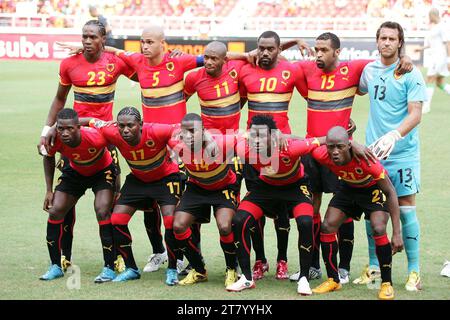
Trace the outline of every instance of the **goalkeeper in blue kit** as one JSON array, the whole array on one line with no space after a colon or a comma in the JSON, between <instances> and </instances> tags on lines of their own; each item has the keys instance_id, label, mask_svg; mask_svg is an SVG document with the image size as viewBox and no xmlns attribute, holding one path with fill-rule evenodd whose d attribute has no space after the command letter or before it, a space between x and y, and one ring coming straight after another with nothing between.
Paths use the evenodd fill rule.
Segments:
<instances>
[{"instance_id":1,"label":"goalkeeper in blue kit","mask_svg":"<svg viewBox=\"0 0 450 320\"><path fill-rule=\"evenodd\" d=\"M369 93L370 107L368 123L366 130L366 142L387 170L398 195L403 238L408 262L408 276L405 288L409 291L416 291L421 289L421 283L419 263L419 251L420 229L416 214L416 195L420 188L420 150L418 125L421 119L422 111L422 104L426 99L426 88L424 80L419 70L415 67L412 72L402 75L396 74L396 69L399 59L399 53L404 44L404 36L402 27L396 22L384 22L377 31L376 37L380 58L366 66L361 77L359 89L360 93ZM369 263L360 278L355 279L354 283L367 284L377 277L377 272L379 268L371 227L366 220L366 228L369 244Z\"/></svg>"}]
</instances>

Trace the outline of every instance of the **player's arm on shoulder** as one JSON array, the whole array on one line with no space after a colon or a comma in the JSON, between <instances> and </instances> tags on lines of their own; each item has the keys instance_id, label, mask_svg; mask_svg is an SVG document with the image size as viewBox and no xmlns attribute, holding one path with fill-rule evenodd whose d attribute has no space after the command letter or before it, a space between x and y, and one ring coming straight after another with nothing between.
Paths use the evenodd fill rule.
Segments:
<instances>
[{"instance_id":1,"label":"player's arm on shoulder","mask_svg":"<svg viewBox=\"0 0 450 320\"><path fill-rule=\"evenodd\" d=\"M188 73L184 81L184 87L183 91L185 98L186 101L188 101L191 96L196 92L195 83L196 81L197 71L193 71L189 73Z\"/></svg>"},{"instance_id":2,"label":"player's arm on shoulder","mask_svg":"<svg viewBox=\"0 0 450 320\"><path fill-rule=\"evenodd\" d=\"M47 155L43 157L43 162L45 179L46 187L46 194L44 199L43 210L48 211L48 210L53 204L53 183L55 168L55 159L53 155L51 156Z\"/></svg>"},{"instance_id":3,"label":"player's arm on shoulder","mask_svg":"<svg viewBox=\"0 0 450 320\"><path fill-rule=\"evenodd\" d=\"M398 65L396 68L395 73L401 75L403 74L412 72L414 65L411 58L407 55L401 55L400 58Z\"/></svg>"},{"instance_id":4,"label":"player's arm on shoulder","mask_svg":"<svg viewBox=\"0 0 450 320\"><path fill-rule=\"evenodd\" d=\"M352 140L350 141L351 145L351 149L353 157L355 158L358 163L361 163L361 160L364 160L369 167L378 160L376 156L370 148L355 141L356 140Z\"/></svg>"},{"instance_id":5,"label":"player's arm on shoulder","mask_svg":"<svg viewBox=\"0 0 450 320\"><path fill-rule=\"evenodd\" d=\"M305 52L307 56L315 56L315 53L313 49L302 39L298 38L299 39L295 39L287 41L281 43L281 50L283 51L292 47L296 45L301 53L302 57L305 57Z\"/></svg>"},{"instance_id":6,"label":"player's arm on shoulder","mask_svg":"<svg viewBox=\"0 0 450 320\"><path fill-rule=\"evenodd\" d=\"M369 72L370 68L369 65L367 65L365 66L360 78L358 87L357 92L358 95L364 95L368 93L369 74L370 70Z\"/></svg>"},{"instance_id":7,"label":"player's arm on shoulder","mask_svg":"<svg viewBox=\"0 0 450 320\"><path fill-rule=\"evenodd\" d=\"M394 187L387 174L384 169L382 175L377 181L377 185L382 191L386 197L387 204L389 213L391 218L392 228L392 232L391 243L393 255L397 252L401 252L403 248L403 244L401 227L400 220L400 212L397 194Z\"/></svg>"}]
</instances>

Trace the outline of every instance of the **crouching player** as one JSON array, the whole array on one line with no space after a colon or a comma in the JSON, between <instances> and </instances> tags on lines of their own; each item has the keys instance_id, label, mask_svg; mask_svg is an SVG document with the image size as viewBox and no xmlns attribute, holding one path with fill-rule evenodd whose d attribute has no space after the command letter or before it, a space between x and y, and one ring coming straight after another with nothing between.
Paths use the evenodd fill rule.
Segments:
<instances>
[{"instance_id":1,"label":"crouching player","mask_svg":"<svg viewBox=\"0 0 450 320\"><path fill-rule=\"evenodd\" d=\"M63 109L57 114L56 129L56 137L53 145L48 149L43 161L47 191L44 202L43 209L49 213L47 228L47 244L51 261L51 265L47 272L41 276L40 280L51 280L64 276L61 266L61 241L63 233L63 224L65 215L77 202L87 189L91 188L95 195L94 206L100 230L100 237L103 250L104 267L100 275L95 278L96 284L111 281L117 276L114 271L113 234L110 212L112 208L116 174L111 156L107 149L108 143L97 130L80 126L77 112L72 109ZM55 169L55 160L54 156L57 151L69 159L70 165L64 167L53 192L53 181Z\"/></svg>"},{"instance_id":2,"label":"crouching player","mask_svg":"<svg viewBox=\"0 0 450 320\"><path fill-rule=\"evenodd\" d=\"M228 291L240 291L247 289L254 288L255 284L250 267L250 258L251 240L250 231L264 214L274 219L279 214L288 214L295 219L299 233L298 247L300 262L300 276L297 291L301 295L312 295L308 280L308 275L312 259L313 233L313 209L309 181L304 175L304 170L299 157L310 152L320 145L320 139L293 140L289 142L289 150L279 151L277 137L273 134L277 129L274 119L270 116L264 115L258 115L251 118L248 142L244 140L239 142L237 146L237 155L258 172L258 187L251 190L243 199L233 220L233 229L239 263L243 274L237 282L227 287ZM323 136L321 139L324 144L325 140Z\"/></svg>"},{"instance_id":3,"label":"crouching player","mask_svg":"<svg viewBox=\"0 0 450 320\"><path fill-rule=\"evenodd\" d=\"M210 220L210 213L212 205L220 237L220 244L224 254L226 266L225 277L225 286L233 284L237 279L237 264L233 233L231 223L237 207L236 195L239 191L236 174L230 166L234 155L235 135L210 135L203 125L202 119L199 114L189 113L182 119L180 139L175 139L170 143L176 153L185 165L188 177L187 186L176 209L174 223L174 231L178 245L193 267L185 278L178 283L182 285L188 285L200 282L207 281L207 272L199 249L193 240L191 228L192 224Z\"/></svg>"},{"instance_id":4,"label":"crouching player","mask_svg":"<svg viewBox=\"0 0 450 320\"><path fill-rule=\"evenodd\" d=\"M363 162L359 163L352 155L350 142L347 131L342 127L334 127L327 133L326 145L316 149L312 152L312 156L320 163L326 166L341 178L341 186L330 201L321 229L320 239L323 257L329 279L314 289L313 293L326 293L341 289L340 279L337 267L337 257L338 245L336 239L336 233L341 225L350 217L358 221L363 212L373 228L377 256L380 264L382 284L378 295L379 299L388 300L394 298L391 276L392 255L403 250L403 243L399 219L400 214L397 195L385 169L378 161L370 166ZM390 214L393 228L392 242L390 243L386 233L386 227Z\"/></svg>"},{"instance_id":5,"label":"crouching player","mask_svg":"<svg viewBox=\"0 0 450 320\"><path fill-rule=\"evenodd\" d=\"M133 107L124 107L117 116L117 123L107 123L100 121L91 120L90 125L96 128L109 143L116 146L130 167L131 171L120 191L120 195L115 204L111 218L113 228L115 244L125 261L126 269L113 280L117 282L139 279L140 274L133 256L132 247L132 238L128 226L129 221L136 210L145 208L156 199L161 209L165 231L164 236L168 252L169 264L166 275L166 285L174 285L177 281L177 275L175 249L175 240L172 227L174 210L181 194L178 164L171 159L167 144L171 138L174 131L179 126L149 123L143 124L138 110Z\"/></svg>"}]
</instances>

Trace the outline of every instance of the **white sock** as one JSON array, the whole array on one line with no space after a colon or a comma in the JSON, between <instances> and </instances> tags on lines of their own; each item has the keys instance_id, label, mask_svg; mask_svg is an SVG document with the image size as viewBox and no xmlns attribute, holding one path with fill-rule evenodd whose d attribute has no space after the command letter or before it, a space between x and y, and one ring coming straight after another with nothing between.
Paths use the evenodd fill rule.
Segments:
<instances>
[{"instance_id":1,"label":"white sock","mask_svg":"<svg viewBox=\"0 0 450 320\"><path fill-rule=\"evenodd\" d=\"M432 98L434 91L434 86L427 86L426 90L427 96L427 101L424 102L422 111L425 113L429 112L431 108L431 104Z\"/></svg>"},{"instance_id":2,"label":"white sock","mask_svg":"<svg viewBox=\"0 0 450 320\"><path fill-rule=\"evenodd\" d=\"M450 95L450 84L445 84L444 89L445 92Z\"/></svg>"}]
</instances>

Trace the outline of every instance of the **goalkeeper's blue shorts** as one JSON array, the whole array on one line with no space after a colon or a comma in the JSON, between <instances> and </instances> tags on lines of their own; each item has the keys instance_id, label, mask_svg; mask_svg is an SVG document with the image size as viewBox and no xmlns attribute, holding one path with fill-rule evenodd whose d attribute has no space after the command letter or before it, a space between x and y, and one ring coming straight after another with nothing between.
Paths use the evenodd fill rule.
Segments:
<instances>
[{"instance_id":1,"label":"goalkeeper's blue shorts","mask_svg":"<svg viewBox=\"0 0 450 320\"><path fill-rule=\"evenodd\" d=\"M405 158L401 159L391 159L387 158L389 159L381 161L381 162L387 171L397 193L398 197L406 196L418 193L420 190L420 160L418 159Z\"/></svg>"}]
</instances>

